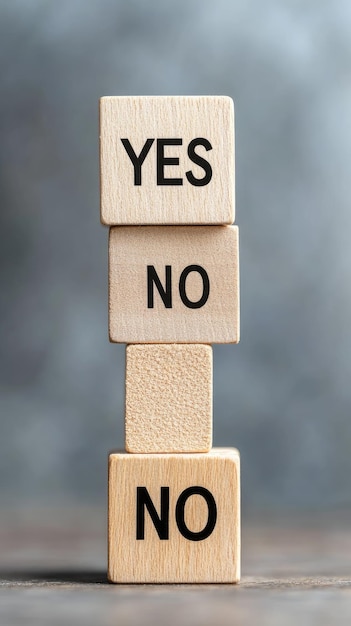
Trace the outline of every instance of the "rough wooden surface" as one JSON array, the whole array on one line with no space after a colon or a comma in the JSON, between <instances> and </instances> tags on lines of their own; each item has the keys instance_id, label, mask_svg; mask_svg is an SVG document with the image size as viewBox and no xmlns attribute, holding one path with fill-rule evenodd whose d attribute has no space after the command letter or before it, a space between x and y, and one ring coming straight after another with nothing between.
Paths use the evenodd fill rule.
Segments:
<instances>
[{"instance_id":1,"label":"rough wooden surface","mask_svg":"<svg viewBox=\"0 0 351 626\"><path fill-rule=\"evenodd\" d=\"M208 453L135 455L124 453L112 453L109 458L109 579L114 582L166 583L235 582L240 578L240 462L238 450L230 448L214 448ZM162 518L162 525L158 530L144 504L140 504L138 517L137 489L144 491L154 507L157 518ZM161 513L163 500L161 489L168 490L164 501L169 503L167 514ZM142 534L138 536L137 518L144 520ZM182 515L176 519L178 505ZM188 491L197 490L192 494Z\"/></svg>"},{"instance_id":2,"label":"rough wooden surface","mask_svg":"<svg viewBox=\"0 0 351 626\"><path fill-rule=\"evenodd\" d=\"M265 626L329 626L333 624L349 626L351 619L351 512L318 512L298 516L292 512L283 516L276 513L243 515L242 580L239 585L110 585L106 580L106 513L104 509L32 509L6 511L3 506L0 527L0 623L5 626L81 624L85 626L112 625L153 626L157 624L196 626L251 626L258 624Z\"/></svg>"},{"instance_id":3,"label":"rough wooden surface","mask_svg":"<svg viewBox=\"0 0 351 626\"><path fill-rule=\"evenodd\" d=\"M111 341L125 343L237 343L239 339L239 259L238 240L239 232L237 226L175 226L141 227L115 227L110 229L109 246L109 332ZM154 269L162 286L161 291L148 273L148 267ZM161 298L162 289L170 294L170 298ZM167 283L167 266L170 272L168 290ZM207 278L202 275L205 271Z\"/></svg>"},{"instance_id":4,"label":"rough wooden surface","mask_svg":"<svg viewBox=\"0 0 351 626\"><path fill-rule=\"evenodd\" d=\"M131 97L103 97L100 102L100 162L101 184L101 221L108 225L174 224L231 224L234 220L234 115L232 99L224 96L149 96ZM133 161L137 165L136 157L140 157L140 179L136 181ZM195 156L189 155L189 145L195 140L201 142L194 148ZM211 176L206 172L207 162L211 169Z\"/></svg>"},{"instance_id":5,"label":"rough wooden surface","mask_svg":"<svg viewBox=\"0 0 351 626\"><path fill-rule=\"evenodd\" d=\"M208 452L212 445L212 346L197 344L143 344L127 346L126 353L125 449L133 453L150 453Z\"/></svg>"}]
</instances>

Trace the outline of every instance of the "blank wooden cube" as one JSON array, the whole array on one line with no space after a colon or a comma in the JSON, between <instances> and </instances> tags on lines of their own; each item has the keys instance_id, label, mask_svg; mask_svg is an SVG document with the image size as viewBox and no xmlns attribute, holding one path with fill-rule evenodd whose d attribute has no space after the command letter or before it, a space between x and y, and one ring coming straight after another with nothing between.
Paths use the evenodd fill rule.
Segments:
<instances>
[{"instance_id":1,"label":"blank wooden cube","mask_svg":"<svg viewBox=\"0 0 351 626\"><path fill-rule=\"evenodd\" d=\"M118 583L234 583L240 580L240 464L238 450L214 448L207 454L164 454L134 455L126 453L112 453L109 458L108 575L110 581Z\"/></svg>"},{"instance_id":2,"label":"blank wooden cube","mask_svg":"<svg viewBox=\"0 0 351 626\"><path fill-rule=\"evenodd\" d=\"M110 229L109 248L109 332L111 341L126 343L237 343L239 339L239 285L238 230L237 226L179 227L119 227Z\"/></svg>"},{"instance_id":3,"label":"blank wooden cube","mask_svg":"<svg viewBox=\"0 0 351 626\"><path fill-rule=\"evenodd\" d=\"M125 439L126 451L134 453L155 453L206 452L210 450L212 443L212 349L209 345L191 344L145 345L129 345L126 350L126 384Z\"/></svg>"},{"instance_id":4,"label":"blank wooden cube","mask_svg":"<svg viewBox=\"0 0 351 626\"><path fill-rule=\"evenodd\" d=\"M105 97L100 100L100 163L101 185L101 222L107 225L177 224L231 224L234 220L234 113L232 99L222 96L147 96L141 97Z\"/></svg>"}]
</instances>

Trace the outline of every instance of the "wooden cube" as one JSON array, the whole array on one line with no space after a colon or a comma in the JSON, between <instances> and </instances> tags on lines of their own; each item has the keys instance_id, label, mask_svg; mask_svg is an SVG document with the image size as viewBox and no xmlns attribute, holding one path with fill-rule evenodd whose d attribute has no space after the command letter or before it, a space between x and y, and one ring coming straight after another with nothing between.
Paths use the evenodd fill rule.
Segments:
<instances>
[{"instance_id":1,"label":"wooden cube","mask_svg":"<svg viewBox=\"0 0 351 626\"><path fill-rule=\"evenodd\" d=\"M240 580L240 464L238 450L214 448L209 454L161 454L139 455L124 453L112 453L109 458L109 484L108 577L111 582L126 583L234 583Z\"/></svg>"},{"instance_id":2,"label":"wooden cube","mask_svg":"<svg viewBox=\"0 0 351 626\"><path fill-rule=\"evenodd\" d=\"M155 453L208 452L212 444L212 349L209 345L193 344L172 344L166 345L154 344L129 345L126 350L126 380L125 443L127 451L133 453Z\"/></svg>"},{"instance_id":3,"label":"wooden cube","mask_svg":"<svg viewBox=\"0 0 351 626\"><path fill-rule=\"evenodd\" d=\"M237 343L239 339L239 283L238 230L237 226L187 227L144 227L116 227L110 229L109 248L109 333L111 342L132 343Z\"/></svg>"},{"instance_id":4,"label":"wooden cube","mask_svg":"<svg viewBox=\"0 0 351 626\"><path fill-rule=\"evenodd\" d=\"M100 163L101 185L101 222L106 225L181 224L231 224L234 220L234 118L233 103L230 98L221 96L151 96L141 97L103 97L100 102Z\"/></svg>"}]
</instances>

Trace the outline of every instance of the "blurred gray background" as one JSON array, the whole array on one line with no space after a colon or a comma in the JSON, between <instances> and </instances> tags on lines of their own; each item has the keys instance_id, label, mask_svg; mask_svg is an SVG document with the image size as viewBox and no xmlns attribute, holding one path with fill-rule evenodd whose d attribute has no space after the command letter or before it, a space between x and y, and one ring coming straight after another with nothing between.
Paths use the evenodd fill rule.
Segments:
<instances>
[{"instance_id":1,"label":"blurred gray background","mask_svg":"<svg viewBox=\"0 0 351 626\"><path fill-rule=\"evenodd\" d=\"M214 429L216 445L236 445L241 451L245 510L344 507L351 506L351 250L350 246L351 84L351 3L347 0L265 0L178 0L173 2L152 0L70 0L50 1L4 0L0 3L1 314L0 493L2 504L82 502L105 504L107 451L123 445L124 347L107 343L107 230L99 224L98 135L98 98L102 95L151 94L227 94L234 98L236 109L237 222L241 229L242 340L240 346L219 346L214 349Z\"/></svg>"}]
</instances>

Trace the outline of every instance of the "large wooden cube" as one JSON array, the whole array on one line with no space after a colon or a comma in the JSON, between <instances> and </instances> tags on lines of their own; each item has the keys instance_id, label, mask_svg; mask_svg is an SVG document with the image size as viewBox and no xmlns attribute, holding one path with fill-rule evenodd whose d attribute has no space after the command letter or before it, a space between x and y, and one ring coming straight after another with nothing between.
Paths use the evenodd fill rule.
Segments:
<instances>
[{"instance_id":1,"label":"large wooden cube","mask_svg":"<svg viewBox=\"0 0 351 626\"><path fill-rule=\"evenodd\" d=\"M105 225L186 224L231 224L234 220L234 115L232 99L222 96L129 96L125 97L103 97L100 102L100 167L101 189L101 221Z\"/></svg>"},{"instance_id":2,"label":"large wooden cube","mask_svg":"<svg viewBox=\"0 0 351 626\"><path fill-rule=\"evenodd\" d=\"M109 248L109 334L111 342L132 343L237 343L239 339L239 264L238 231L237 226L141 227L116 227L110 229Z\"/></svg>"},{"instance_id":3,"label":"large wooden cube","mask_svg":"<svg viewBox=\"0 0 351 626\"><path fill-rule=\"evenodd\" d=\"M209 454L161 454L139 455L120 453L110 454L109 461L108 577L110 581L118 583L234 583L240 580L240 466L238 450L233 449L213 449Z\"/></svg>"}]
</instances>

